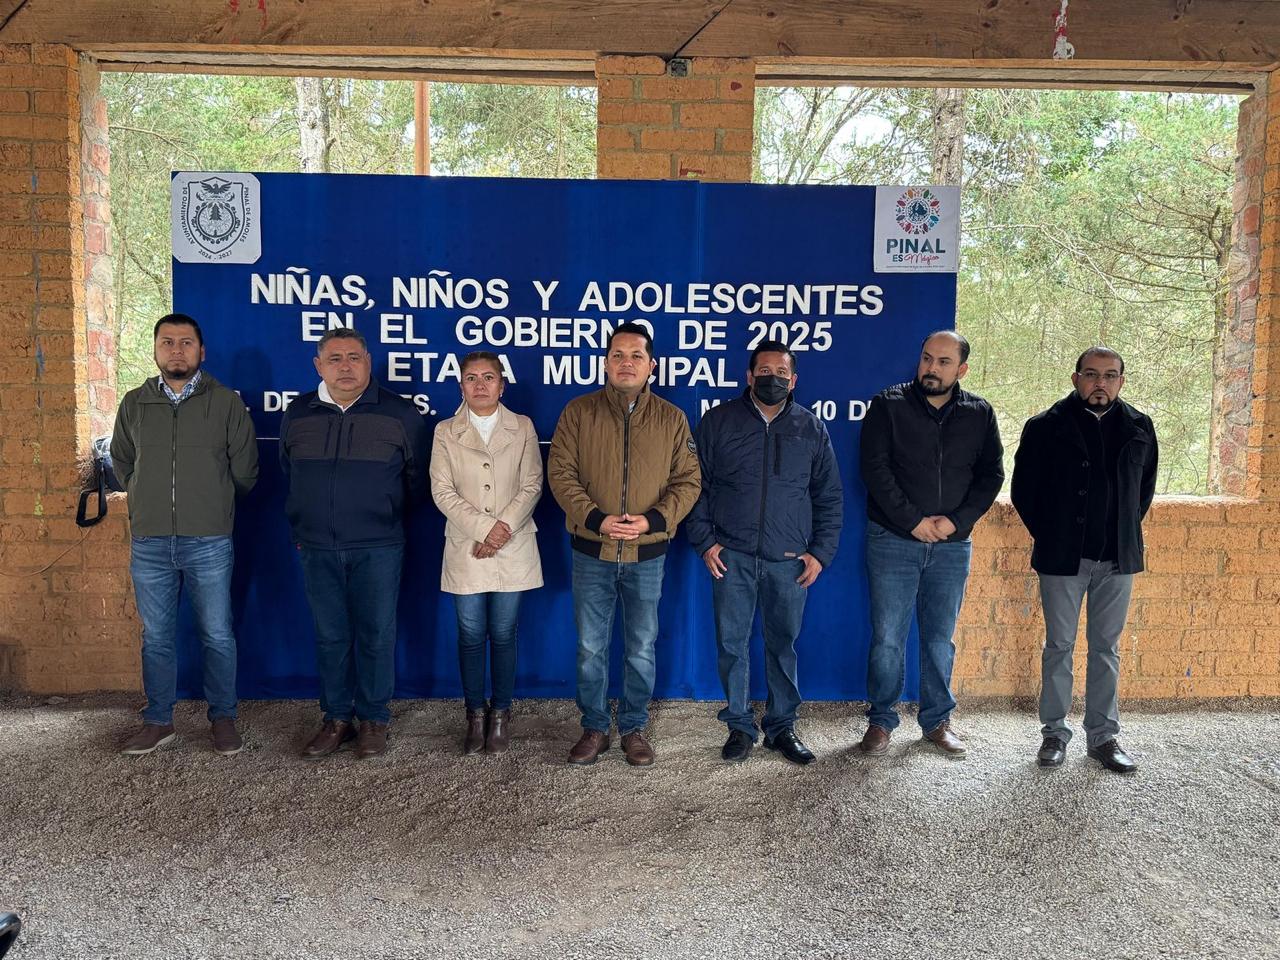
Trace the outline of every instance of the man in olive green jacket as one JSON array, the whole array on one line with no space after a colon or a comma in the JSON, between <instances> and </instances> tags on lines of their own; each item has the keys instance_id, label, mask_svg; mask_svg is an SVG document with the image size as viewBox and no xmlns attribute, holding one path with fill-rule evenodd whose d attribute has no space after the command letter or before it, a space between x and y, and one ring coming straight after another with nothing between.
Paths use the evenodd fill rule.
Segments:
<instances>
[{"instance_id":1,"label":"man in olive green jacket","mask_svg":"<svg viewBox=\"0 0 1280 960\"><path fill-rule=\"evenodd\" d=\"M111 444L113 468L127 492L132 537L130 570L143 629L142 648L143 682L147 699L142 728L122 746L122 754L148 754L173 739L172 710L176 699L178 598L185 589L193 609L204 650L203 677L215 752L225 755L237 753L243 745L236 728L236 649L232 623L230 588L233 563L232 534L236 495L249 492L259 473L256 439L251 419L240 397L200 368L205 356L201 330L195 320L183 314L171 314L158 321L154 329L155 359L161 374L128 393L120 405Z\"/></svg>"},{"instance_id":2,"label":"man in olive green jacket","mask_svg":"<svg viewBox=\"0 0 1280 960\"><path fill-rule=\"evenodd\" d=\"M605 360L606 387L571 401L561 416L552 441L547 473L552 493L564 511L572 546L574 606L578 633L577 686L584 733L568 755L570 764L590 764L609 746L608 655L615 605L622 600L625 659L623 689L617 723L626 759L633 765L652 765L655 753L644 735L656 675L654 651L666 550L679 522L690 512L700 493L700 467L687 419L680 409L650 392L647 382L656 365L649 331L637 324L622 324L611 334Z\"/></svg>"}]
</instances>

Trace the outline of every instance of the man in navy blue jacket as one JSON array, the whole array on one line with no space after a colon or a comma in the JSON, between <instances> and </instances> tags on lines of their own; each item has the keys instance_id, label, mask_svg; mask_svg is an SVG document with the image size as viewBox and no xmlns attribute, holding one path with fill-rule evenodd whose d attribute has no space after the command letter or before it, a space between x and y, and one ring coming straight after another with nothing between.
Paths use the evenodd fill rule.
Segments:
<instances>
[{"instance_id":1,"label":"man in navy blue jacket","mask_svg":"<svg viewBox=\"0 0 1280 960\"><path fill-rule=\"evenodd\" d=\"M428 486L429 433L414 405L371 380L371 360L364 337L353 329L335 328L321 338L314 364L322 379L319 389L296 398L281 421L280 461L289 485L286 511L299 552L316 634L324 725L303 750L303 756L314 760L330 754L358 734L356 753L362 759L385 751L393 690L396 612L405 537L402 516L406 503L422 498Z\"/></svg>"},{"instance_id":2,"label":"man in navy blue jacket","mask_svg":"<svg viewBox=\"0 0 1280 960\"><path fill-rule=\"evenodd\" d=\"M762 722L765 746L802 765L815 758L793 729L801 698L798 688L795 643L801 627L807 589L834 559L843 520L843 495L837 463L825 425L791 397L797 380L795 356L783 342L762 341L750 355L747 377L749 386L741 398L707 410L696 433L702 472L702 492L687 522L688 537L712 575L719 671L728 704L717 716L731 731L721 755L729 763L746 760L755 744L757 728L749 697L748 653L755 611L762 610L768 702Z\"/></svg>"}]
</instances>

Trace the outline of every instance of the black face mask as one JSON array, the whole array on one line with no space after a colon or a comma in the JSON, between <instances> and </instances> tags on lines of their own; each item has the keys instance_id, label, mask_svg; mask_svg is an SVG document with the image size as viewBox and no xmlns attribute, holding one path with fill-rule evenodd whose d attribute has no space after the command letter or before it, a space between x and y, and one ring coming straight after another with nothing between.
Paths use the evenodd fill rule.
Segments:
<instances>
[{"instance_id":1,"label":"black face mask","mask_svg":"<svg viewBox=\"0 0 1280 960\"><path fill-rule=\"evenodd\" d=\"M755 398L762 404L766 406L774 406L785 401L791 392L791 378L782 376L767 376L763 375L755 377L752 387L752 392Z\"/></svg>"}]
</instances>

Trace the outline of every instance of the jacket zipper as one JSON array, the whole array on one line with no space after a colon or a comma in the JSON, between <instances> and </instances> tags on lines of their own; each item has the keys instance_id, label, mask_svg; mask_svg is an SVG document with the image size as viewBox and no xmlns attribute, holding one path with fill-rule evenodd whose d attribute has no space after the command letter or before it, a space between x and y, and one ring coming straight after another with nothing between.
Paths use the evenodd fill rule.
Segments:
<instances>
[{"instance_id":1,"label":"jacket zipper","mask_svg":"<svg viewBox=\"0 0 1280 960\"><path fill-rule=\"evenodd\" d=\"M943 423L940 419L937 424L938 433L937 436L937 452L936 456L937 474L937 509L941 511L941 505L943 497L942 455L943 453Z\"/></svg>"},{"instance_id":2,"label":"jacket zipper","mask_svg":"<svg viewBox=\"0 0 1280 960\"><path fill-rule=\"evenodd\" d=\"M629 481L629 430L630 418L632 411L628 410L624 415L624 453L622 487L621 512L624 516L627 512L627 505ZM624 541L618 540L617 563L623 562L623 555Z\"/></svg>"},{"instance_id":3,"label":"jacket zipper","mask_svg":"<svg viewBox=\"0 0 1280 960\"><path fill-rule=\"evenodd\" d=\"M175 538L178 534L176 494L176 482L178 447L178 405L173 405L171 456L171 508L172 534Z\"/></svg>"},{"instance_id":4,"label":"jacket zipper","mask_svg":"<svg viewBox=\"0 0 1280 960\"><path fill-rule=\"evenodd\" d=\"M769 454L770 423L766 420L764 433L762 479L756 556L761 556L763 548L764 525L766 515L767 493L769 473Z\"/></svg>"},{"instance_id":5,"label":"jacket zipper","mask_svg":"<svg viewBox=\"0 0 1280 960\"><path fill-rule=\"evenodd\" d=\"M336 532L335 513L336 474L338 468L343 426L345 421L345 410L339 413L338 428L338 435L334 443L333 466L330 475L330 490L329 513L331 541L334 546L338 546L338 540Z\"/></svg>"}]
</instances>

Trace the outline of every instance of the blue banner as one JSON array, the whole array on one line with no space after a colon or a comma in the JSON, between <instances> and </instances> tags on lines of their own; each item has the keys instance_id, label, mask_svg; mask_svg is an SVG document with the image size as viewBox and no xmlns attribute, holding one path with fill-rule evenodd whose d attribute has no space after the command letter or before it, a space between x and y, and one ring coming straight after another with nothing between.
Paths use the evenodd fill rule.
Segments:
<instances>
[{"instance_id":1,"label":"blue banner","mask_svg":"<svg viewBox=\"0 0 1280 960\"><path fill-rule=\"evenodd\" d=\"M237 508L234 593L241 697L316 697L313 628L284 512L277 438L281 412L292 396L316 388L315 342L330 324L354 326L369 340L377 380L413 400L432 427L460 405L457 360L474 349L490 349L503 356L512 377L503 402L534 421L545 451L565 402L603 383L602 357L609 329L627 320L651 325L659 366L653 390L683 408L695 429L703 409L743 393L748 351L761 338L785 339L797 355L797 400L827 422L845 483L846 519L838 558L811 589L798 648L802 694L811 700L864 698L870 627L864 561L865 492L858 473L859 426L867 403L883 386L911 378L924 335L954 322L955 274L877 272L873 270L874 187L769 186L683 182L569 181L346 175L180 173L174 176L174 309L195 316L205 331L208 371L243 395L259 432L262 470L258 486ZM411 514L399 613L397 696L460 696L453 598L438 591L444 520L429 500ZM517 697L573 697L576 647L564 517L548 490L535 512L546 586L525 595L521 611ZM657 697L720 699L709 576L681 533L668 553L657 654ZM199 646L187 618L179 686L183 696L201 696ZM765 695L758 628L753 649L753 692ZM907 686L913 696L918 676L913 631ZM622 660L617 636L611 663L615 687Z\"/></svg>"}]
</instances>

